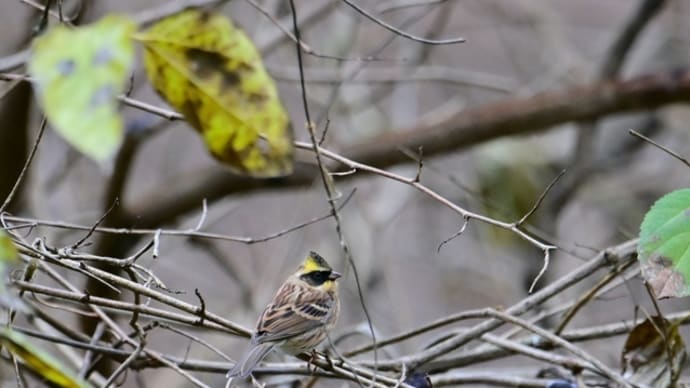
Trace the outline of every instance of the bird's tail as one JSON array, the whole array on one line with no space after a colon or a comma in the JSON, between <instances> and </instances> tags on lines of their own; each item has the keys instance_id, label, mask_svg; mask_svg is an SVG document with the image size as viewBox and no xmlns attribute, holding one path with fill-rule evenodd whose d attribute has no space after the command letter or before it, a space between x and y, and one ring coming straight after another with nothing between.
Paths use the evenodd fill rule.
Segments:
<instances>
[{"instance_id":1,"label":"bird's tail","mask_svg":"<svg viewBox=\"0 0 690 388\"><path fill-rule=\"evenodd\" d=\"M276 346L272 343L261 344L253 345L243 356L228 373L225 377L238 377L243 378L248 376L259 362Z\"/></svg>"}]
</instances>

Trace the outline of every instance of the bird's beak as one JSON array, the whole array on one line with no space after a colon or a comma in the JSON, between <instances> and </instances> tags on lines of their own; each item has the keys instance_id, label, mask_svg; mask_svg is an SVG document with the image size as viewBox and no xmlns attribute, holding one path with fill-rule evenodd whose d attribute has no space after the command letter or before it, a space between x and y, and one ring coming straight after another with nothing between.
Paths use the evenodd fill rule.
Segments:
<instances>
[{"instance_id":1,"label":"bird's beak","mask_svg":"<svg viewBox=\"0 0 690 388\"><path fill-rule=\"evenodd\" d=\"M332 271L329 277L329 280L335 280L341 277L342 275L340 273L333 271Z\"/></svg>"}]
</instances>

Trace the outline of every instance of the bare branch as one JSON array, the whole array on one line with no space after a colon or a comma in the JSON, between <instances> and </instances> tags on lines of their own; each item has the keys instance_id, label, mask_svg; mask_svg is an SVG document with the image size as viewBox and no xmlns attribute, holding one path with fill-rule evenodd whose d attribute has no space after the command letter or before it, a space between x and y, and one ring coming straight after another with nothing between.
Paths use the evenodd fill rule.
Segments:
<instances>
[{"instance_id":1,"label":"bare branch","mask_svg":"<svg viewBox=\"0 0 690 388\"><path fill-rule=\"evenodd\" d=\"M378 355L376 349L376 336L371 317L365 302L357 268L348 245L343 234L340 214L336 204L336 200L337 196L335 191L333 179L330 177L322 159L321 149L318 143L313 122L312 123L308 104L306 88L304 80L302 52L298 43L296 49L298 64L300 70L301 90L304 111L309 135L317 164L319 168L319 172L335 224L335 228L341 248L349 265L352 270L357 288L359 302L369 327L374 348L374 356L375 362L372 381L372 385L376 385L377 373L377 365ZM289 0L291 10L293 19L293 27L297 40L300 41L300 30L297 21L297 15L295 6L293 0Z\"/></svg>"},{"instance_id":2,"label":"bare branch","mask_svg":"<svg viewBox=\"0 0 690 388\"><path fill-rule=\"evenodd\" d=\"M451 236L440 243L437 248L437 253L440 253L441 248L446 244L462 234L463 234L469 223L470 218L468 217L463 217L464 219L463 223L459 230Z\"/></svg>"},{"instance_id":3,"label":"bare branch","mask_svg":"<svg viewBox=\"0 0 690 388\"><path fill-rule=\"evenodd\" d=\"M350 0L341 0L344 2L356 11L368 19L382 27L396 34L416 42L434 45L443 45L461 43L465 42L465 38L459 38L440 40L435 40L422 38L398 29L384 21L374 16L364 9L360 7Z\"/></svg>"},{"instance_id":4,"label":"bare branch","mask_svg":"<svg viewBox=\"0 0 690 388\"><path fill-rule=\"evenodd\" d=\"M537 200L528 212L518 221L515 224L516 227L520 227L539 207L542 202L548 193L561 177L565 174L566 170L562 170L549 184L546 188L540 195Z\"/></svg>"},{"instance_id":5,"label":"bare branch","mask_svg":"<svg viewBox=\"0 0 690 388\"><path fill-rule=\"evenodd\" d=\"M626 257L635 253L637 240L631 240L599 254L574 271L541 289L505 310L505 313L514 316L518 316L540 305L558 293L587 277L613 260L619 257ZM448 340L412 355L405 356L392 360L379 362L380 369L385 370L396 367L403 361L410 368L415 369L477 338L483 334L502 326L502 321L494 319L489 319L466 330Z\"/></svg>"},{"instance_id":6,"label":"bare branch","mask_svg":"<svg viewBox=\"0 0 690 388\"><path fill-rule=\"evenodd\" d=\"M532 293L538 282L541 278L546 272L548 268L550 261L550 251L554 248L547 248L543 250L544 254L543 259L543 264L540 270L536 276L533 280L528 291L530 293Z\"/></svg>"},{"instance_id":7,"label":"bare branch","mask_svg":"<svg viewBox=\"0 0 690 388\"><path fill-rule=\"evenodd\" d=\"M123 235L153 236L155 244L156 236L176 236L203 239L220 240L230 241L248 244L254 244L271 240L285 235L293 231L298 230L331 217L331 212L318 216L289 227L267 235L258 237L253 237L235 236L213 233L195 231L194 229L183 230L165 229L149 229L102 227L98 226L92 229L96 232ZM4 229L13 230L27 228L32 228L38 225L71 230L91 230L92 227L67 222L44 220L30 218L4 215L3 219L12 222L20 222L24 224L9 226ZM353 189L338 205L338 211L345 207L355 192Z\"/></svg>"},{"instance_id":8,"label":"bare branch","mask_svg":"<svg viewBox=\"0 0 690 388\"><path fill-rule=\"evenodd\" d=\"M658 148L680 161L687 166L690 167L690 161L676 152L665 146L660 144L636 131L630 128L629 133Z\"/></svg>"},{"instance_id":9,"label":"bare branch","mask_svg":"<svg viewBox=\"0 0 690 388\"><path fill-rule=\"evenodd\" d=\"M45 117L43 117L40 125L38 133L31 150L29 155L25 163L10 192L0 208L0 214L3 214L5 210L9 204L12 200L24 178L29 166L30 166L42 137L46 126L47 125L47 121Z\"/></svg>"}]
</instances>

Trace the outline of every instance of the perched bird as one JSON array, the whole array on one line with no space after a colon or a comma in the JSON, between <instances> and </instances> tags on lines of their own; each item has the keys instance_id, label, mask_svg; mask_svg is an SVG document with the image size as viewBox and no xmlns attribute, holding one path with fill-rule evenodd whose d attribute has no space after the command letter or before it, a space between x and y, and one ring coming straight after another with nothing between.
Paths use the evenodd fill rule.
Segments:
<instances>
[{"instance_id":1,"label":"perched bird","mask_svg":"<svg viewBox=\"0 0 690 388\"><path fill-rule=\"evenodd\" d=\"M329 264L318 254L312 251L296 271L282 285L261 315L257 323L256 330L251 339L251 347L229 372L228 377L247 377L257 364L276 346L287 353L294 355L312 350L327 337L328 332L332 329L338 318L340 310L336 280L341 277L340 273L333 271Z\"/></svg>"}]
</instances>

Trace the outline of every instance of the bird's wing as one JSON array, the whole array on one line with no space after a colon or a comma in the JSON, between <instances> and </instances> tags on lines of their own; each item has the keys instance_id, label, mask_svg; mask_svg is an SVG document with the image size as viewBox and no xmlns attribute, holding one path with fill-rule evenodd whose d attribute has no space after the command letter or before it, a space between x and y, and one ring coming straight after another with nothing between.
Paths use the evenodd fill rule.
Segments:
<instances>
[{"instance_id":1,"label":"bird's wing","mask_svg":"<svg viewBox=\"0 0 690 388\"><path fill-rule=\"evenodd\" d=\"M258 343L276 342L299 335L309 330L314 329L327 323L333 311L334 298L329 294L320 290L308 289L294 283L286 283L281 288L272 301L265 309L259 320L254 341Z\"/></svg>"}]
</instances>

